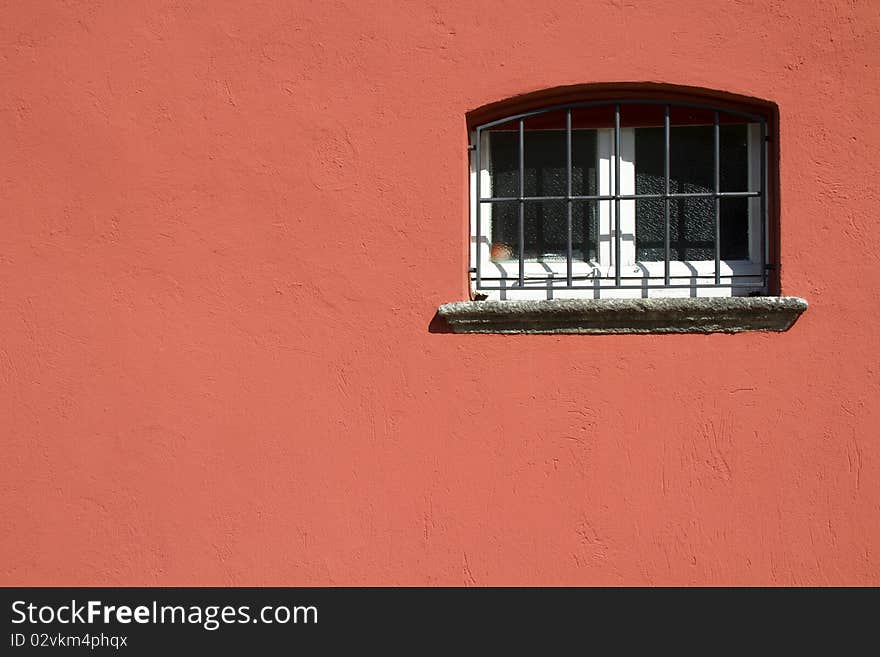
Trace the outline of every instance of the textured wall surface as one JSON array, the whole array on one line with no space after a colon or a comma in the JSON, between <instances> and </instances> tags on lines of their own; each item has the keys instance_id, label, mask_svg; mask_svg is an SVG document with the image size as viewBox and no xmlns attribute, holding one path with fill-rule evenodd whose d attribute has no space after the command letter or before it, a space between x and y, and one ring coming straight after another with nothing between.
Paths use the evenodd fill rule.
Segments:
<instances>
[{"instance_id":1,"label":"textured wall surface","mask_svg":"<svg viewBox=\"0 0 880 657\"><path fill-rule=\"evenodd\" d=\"M715 2L700 0L482 3L478 2L218 2L1 2L0 38L0 584L186 585L451 584L880 584L880 240L877 221L880 135L880 4L871 0ZM805 297L812 306L789 333L667 336L470 336L428 332L438 304L466 298L467 171L465 113L489 103L552 86L618 81L651 81L716 89L767 99L779 105L782 293Z\"/></svg>"}]
</instances>

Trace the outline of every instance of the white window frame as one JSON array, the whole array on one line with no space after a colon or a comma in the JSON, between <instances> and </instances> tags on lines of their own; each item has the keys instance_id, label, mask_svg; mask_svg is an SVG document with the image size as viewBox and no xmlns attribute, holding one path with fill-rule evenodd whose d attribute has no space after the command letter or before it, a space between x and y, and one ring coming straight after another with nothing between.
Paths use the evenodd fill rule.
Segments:
<instances>
[{"instance_id":1,"label":"white window frame","mask_svg":"<svg viewBox=\"0 0 880 657\"><path fill-rule=\"evenodd\" d=\"M767 253L761 254L762 245L767 243L766 237L762 240L761 197L748 197L749 258L744 260L720 260L720 286L715 286L715 260L669 260L670 276L686 276L671 279L670 284L677 287L648 287L649 280L663 281L665 261L637 262L635 243L635 200L620 199L621 229L621 278L635 278L620 283L634 287L620 288L615 286L614 243L613 235L615 203L612 199L599 201L598 261L572 261L572 276L594 276L592 286L586 289L566 288L567 261L525 261L524 266L525 288L514 287L520 274L518 258L499 262L491 260L492 203L483 203L481 209L480 234L477 236L476 215L477 198L492 198L490 174L491 130L482 130L481 135L479 176L476 170L476 154L470 150L470 264L472 273L476 266L477 252L476 243L480 239L480 270L485 284L506 284L495 277L509 278L506 289L496 290L477 288L473 272L470 279L475 291L495 300L520 299L626 298L667 297L715 297L746 296L761 288L737 285L736 276L761 276L762 262L767 262ZM597 152L599 195L613 195L615 190L614 129L598 129ZM635 128L620 128L620 195L635 194ZM761 182L761 124L748 122L748 190L763 189L767 194L767 185ZM475 143L477 132L471 131L471 143ZM580 280L580 285L589 285L589 281Z\"/></svg>"}]
</instances>

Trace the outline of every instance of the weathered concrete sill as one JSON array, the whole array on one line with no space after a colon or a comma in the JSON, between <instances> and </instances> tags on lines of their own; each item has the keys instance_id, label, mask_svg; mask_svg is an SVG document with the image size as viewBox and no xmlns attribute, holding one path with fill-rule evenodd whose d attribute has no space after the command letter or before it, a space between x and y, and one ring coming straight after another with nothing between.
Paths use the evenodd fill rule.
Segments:
<instances>
[{"instance_id":1,"label":"weathered concrete sill","mask_svg":"<svg viewBox=\"0 0 880 657\"><path fill-rule=\"evenodd\" d=\"M448 303L439 307L438 315L446 320L454 333L612 334L617 333L734 333L746 331L787 331L807 308L807 301L797 297L727 297L723 298L657 298L512 301L473 301Z\"/></svg>"}]
</instances>

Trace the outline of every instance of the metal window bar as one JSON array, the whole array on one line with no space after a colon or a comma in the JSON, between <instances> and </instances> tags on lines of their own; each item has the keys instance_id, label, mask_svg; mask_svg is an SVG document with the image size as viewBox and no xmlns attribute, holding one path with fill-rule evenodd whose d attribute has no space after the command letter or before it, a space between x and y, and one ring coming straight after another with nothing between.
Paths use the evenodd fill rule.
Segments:
<instances>
[{"instance_id":1,"label":"metal window bar","mask_svg":"<svg viewBox=\"0 0 880 657\"><path fill-rule=\"evenodd\" d=\"M518 221L519 243L519 279L518 283L520 288L525 287L525 259L524 255L525 243L524 218L524 120L520 119L518 123L519 141L519 208Z\"/></svg>"},{"instance_id":2,"label":"metal window bar","mask_svg":"<svg viewBox=\"0 0 880 657\"><path fill-rule=\"evenodd\" d=\"M480 264L482 259L481 249L482 235L481 215L482 179L481 152L481 137L482 129L478 127L476 131L475 158L476 202L476 216L475 221L476 225L475 236L476 239L475 250L476 263L474 268L475 280L475 288L480 289L482 284L481 275L481 268Z\"/></svg>"},{"instance_id":3,"label":"metal window bar","mask_svg":"<svg viewBox=\"0 0 880 657\"><path fill-rule=\"evenodd\" d=\"M567 287L571 288L573 279L572 207L572 111L570 108L566 110L566 181L567 205L566 210L567 214L566 219L567 242L566 263L566 277Z\"/></svg>"},{"instance_id":4,"label":"metal window bar","mask_svg":"<svg viewBox=\"0 0 880 657\"><path fill-rule=\"evenodd\" d=\"M486 123L476 128L475 160L476 186L476 264L469 271L474 274L477 290L509 290L509 276L493 277L483 276L481 271L482 257L481 245L482 237L481 204L487 203L517 202L519 243L517 287L524 290L527 281L546 285L550 296L556 287L553 273L526 277L525 272L525 202L566 201L566 273L564 289L579 289L594 290L595 286L576 286L574 280L614 280L614 287L604 286L600 289L638 289L740 287L760 287L766 291L768 283L767 220L768 211L767 132L767 118L756 114L698 103L676 102L648 99L625 99L584 102L535 110ZM627 104L660 104L664 106L664 192L660 194L621 194L620 122L621 106ZM714 184L712 193L670 193L670 138L671 128L670 113L672 107L686 107L713 111ZM613 193L589 195L572 194L572 109L614 105L614 186ZM621 259L622 227L620 207L621 200L660 199L664 204L664 250L663 285L651 285L644 282L661 278L657 276L629 277L622 275ZM524 123L527 118L561 110L565 111L566 175L566 195L525 196ZM712 198L714 202L714 271L712 275L671 275L670 201L682 198ZM760 274L730 274L730 283L721 284L720 205L722 198L749 198L760 197ZM573 265L572 207L573 201L613 201L614 276L575 276ZM760 190L724 192L720 188L720 115L722 111L726 114L743 118L760 125ZM482 197L482 132L496 126L516 121L518 130L518 197ZM690 285L674 285L670 281L684 278L693 280ZM621 285L626 280L641 280L643 285ZM500 281L502 286L485 286L482 281ZM702 284L695 281L715 277L713 284ZM761 283L750 283L740 280L760 277Z\"/></svg>"},{"instance_id":5,"label":"metal window bar","mask_svg":"<svg viewBox=\"0 0 880 657\"><path fill-rule=\"evenodd\" d=\"M767 251L768 235L767 215L768 211L768 196L765 192L768 187L767 154L768 146L768 141L766 121L761 121L760 128L760 182L762 193L760 199L760 214L761 218L760 225L760 252L761 269L763 276L763 282L765 291L768 287L768 267L769 255Z\"/></svg>"},{"instance_id":6,"label":"metal window bar","mask_svg":"<svg viewBox=\"0 0 880 657\"><path fill-rule=\"evenodd\" d=\"M670 147L670 107L667 103L664 108L664 217L664 285L670 286Z\"/></svg>"},{"instance_id":7,"label":"metal window bar","mask_svg":"<svg viewBox=\"0 0 880 657\"><path fill-rule=\"evenodd\" d=\"M615 105L625 106L629 104L646 105L664 105L668 104L674 107L685 107L694 109L715 110L723 111L725 114L748 119L752 122L759 123L766 121L763 116L734 109L722 108L707 104L688 102L677 102L671 103L665 100L645 99L625 99L621 100L606 100L583 102L553 106L509 116L479 125L479 129L486 130L508 123L544 114L570 109Z\"/></svg>"},{"instance_id":8,"label":"metal window bar","mask_svg":"<svg viewBox=\"0 0 880 657\"><path fill-rule=\"evenodd\" d=\"M692 288L699 289L717 289L718 286L713 283L700 284L698 283L691 283L689 284L676 284L656 286L647 286L648 289L688 289ZM642 290L646 287L643 283L632 285L622 285L606 289L621 289ZM748 283L746 282L737 282L736 287L754 288L759 289L763 287L763 282ZM527 287L524 289L530 289L536 291L542 291L546 290L546 279L540 279L540 284L536 278L535 281L536 285L531 288ZM572 285L574 286L562 288L573 290L595 290L595 285ZM509 291L511 288L505 285L497 286L489 286L485 285L480 289L485 290L505 290ZM625 278L622 280L636 280L643 281L644 279ZM706 278L712 278L712 275L696 277L701 279ZM509 281L509 278L502 278L496 280L505 281Z\"/></svg>"},{"instance_id":9,"label":"metal window bar","mask_svg":"<svg viewBox=\"0 0 880 657\"><path fill-rule=\"evenodd\" d=\"M757 191L745 191L741 192L702 192L658 194L620 194L619 198L623 200L664 199L667 195L670 199L685 198L713 198L718 197L723 198L727 197L736 198L758 197L762 194ZM561 195L510 197L485 197L480 200L485 203L517 202L521 200L526 201L584 201L615 200L619 196L612 195L573 195L569 196Z\"/></svg>"},{"instance_id":10,"label":"metal window bar","mask_svg":"<svg viewBox=\"0 0 880 657\"><path fill-rule=\"evenodd\" d=\"M669 279L714 279L714 272L695 273L671 274ZM615 280L615 275L606 276L593 273L585 273L583 274L573 274L573 280ZM622 276L620 280L644 280L648 279L665 280L665 273L658 273L656 274L629 276ZM548 277L556 277L556 272L544 272L539 276L531 276L526 279L527 282L539 282L544 283ZM482 281L501 280L510 280L510 276L490 276L482 275ZM755 273L753 274L737 274L736 278L763 278L763 273Z\"/></svg>"},{"instance_id":11,"label":"metal window bar","mask_svg":"<svg viewBox=\"0 0 880 657\"><path fill-rule=\"evenodd\" d=\"M716 110L714 113L714 189L715 196L714 201L714 250L715 284L720 286L721 280L720 263L721 259L720 254L720 208L721 202L719 197L720 189L720 131L719 114Z\"/></svg>"},{"instance_id":12,"label":"metal window bar","mask_svg":"<svg viewBox=\"0 0 880 657\"><path fill-rule=\"evenodd\" d=\"M615 174L614 186L615 190L614 235L615 238L614 243L615 252L614 259L615 281L616 287L620 287L621 277L621 243L622 239L621 230L621 222L620 207L621 195L620 182L621 168L620 164L621 160L620 153L620 104L616 104L614 118L614 150Z\"/></svg>"}]
</instances>

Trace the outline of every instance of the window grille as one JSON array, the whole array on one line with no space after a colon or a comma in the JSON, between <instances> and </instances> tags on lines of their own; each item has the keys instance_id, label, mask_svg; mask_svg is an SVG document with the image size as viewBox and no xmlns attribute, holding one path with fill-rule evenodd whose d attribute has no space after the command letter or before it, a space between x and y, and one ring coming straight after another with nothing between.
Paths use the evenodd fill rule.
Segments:
<instances>
[{"instance_id":1,"label":"window grille","mask_svg":"<svg viewBox=\"0 0 880 657\"><path fill-rule=\"evenodd\" d=\"M529 289L546 292L549 299L558 290L598 290L612 294L616 290L726 289L731 294L767 294L768 283L767 217L768 213L767 119L759 114L706 104L649 99L622 99L574 103L549 107L505 117L475 127L471 147L474 169L472 217L471 279L476 291L512 292ZM558 137L559 167L540 170L541 140L548 143ZM594 158L596 168L605 167L603 183L588 165L597 139L607 140L607 159ZM742 142L729 136L747 134L748 179L725 172L741 170ZM684 273L674 266L677 262L700 261L705 268ZM681 236L698 217L700 241ZM625 203L632 218L631 235L623 229ZM727 261L747 261L751 268L723 268ZM597 214L607 217L607 235L597 228ZM623 244L635 254L630 263L621 260ZM533 146L535 167L527 162L527 139ZM541 122L553 124L552 131L539 138ZM624 132L630 140L630 154L622 153ZM628 189L623 189L622 168L629 170ZM690 167L690 174L679 175L670 167ZM487 262L509 264L487 270ZM707 147L701 158L696 151L701 144ZM545 263L539 272L528 263ZM493 154L503 162L487 163ZM540 185L542 170L549 183ZM555 266L546 265L556 254ZM490 235L486 222L494 222ZM688 155L688 143L696 146ZM673 223L678 233L673 240Z\"/></svg>"}]
</instances>

